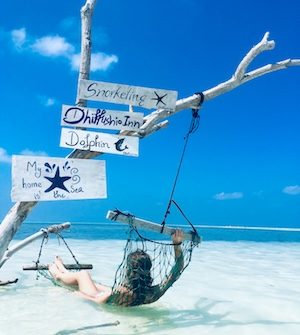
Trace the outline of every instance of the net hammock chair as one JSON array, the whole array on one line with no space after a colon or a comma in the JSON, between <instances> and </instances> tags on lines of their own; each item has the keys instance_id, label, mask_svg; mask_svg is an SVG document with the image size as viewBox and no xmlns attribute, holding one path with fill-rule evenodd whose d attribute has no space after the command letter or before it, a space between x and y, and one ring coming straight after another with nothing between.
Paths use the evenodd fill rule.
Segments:
<instances>
[{"instance_id":1,"label":"net hammock chair","mask_svg":"<svg viewBox=\"0 0 300 335\"><path fill-rule=\"evenodd\" d=\"M133 215L116 210L114 211L109 211L107 217L114 221L125 223L129 224L128 236L124 251L123 259L116 272L114 282L112 289L112 295L109 302L116 305L127 306L133 306L151 303L159 299L178 279L191 261L193 249L200 243L200 238L197 232L194 228L191 232L185 233L183 241L179 244L175 244L171 241L162 239L161 233L171 235L176 230L165 226L162 232L162 226L151 222L135 218ZM151 238L145 236L149 234L149 230L153 231ZM158 235L158 239L153 238Z\"/></svg>"},{"instance_id":2,"label":"net hammock chair","mask_svg":"<svg viewBox=\"0 0 300 335\"><path fill-rule=\"evenodd\" d=\"M190 263L194 247L200 243L201 239L196 230L173 198L185 154L190 136L199 128L199 110L204 100L204 96L202 92L198 92L199 100L199 105L192 108L192 119L187 133L185 137L185 141L176 174L167 208L161 225L135 218L132 214L122 212L118 210L108 212L107 218L111 220L129 224L129 230L127 242L125 247L123 260L116 272L110 302L119 305L132 306L151 303L159 299L178 279ZM175 230L166 226L166 219L170 213L170 209L173 204L177 207L186 221L190 224L192 231L185 234L184 239L179 245L165 241L161 241L161 237L157 239L145 237L137 228L143 227L157 232L169 235L173 234Z\"/></svg>"}]
</instances>

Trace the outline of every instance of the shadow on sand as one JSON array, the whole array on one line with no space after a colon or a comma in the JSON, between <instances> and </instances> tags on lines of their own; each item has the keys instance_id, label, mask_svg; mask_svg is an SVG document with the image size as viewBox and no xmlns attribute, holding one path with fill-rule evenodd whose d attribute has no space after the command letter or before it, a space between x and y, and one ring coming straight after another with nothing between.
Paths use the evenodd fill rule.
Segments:
<instances>
[{"instance_id":1,"label":"shadow on sand","mask_svg":"<svg viewBox=\"0 0 300 335\"><path fill-rule=\"evenodd\" d=\"M109 306L104 306L102 310L113 315L118 319L125 320L120 322L121 328L123 323L126 324L126 331L123 333L128 333L129 329L132 329L132 334L153 334L158 332L165 334L168 330L171 334L172 329L186 329L200 325L218 327L251 325L255 324L268 325L300 324L300 322L265 320L260 319L251 321L237 321L229 319L230 312L222 313L213 313L211 310L220 303L226 303L226 301L212 301L204 298L197 301L193 309L179 310L174 310L167 309L157 306L144 306L140 307L124 308ZM102 327L115 326L120 323L118 322L99 325L83 327L71 330L62 330L54 335L63 335L80 333L84 334L85 331ZM95 332L94 334L99 334Z\"/></svg>"}]
</instances>

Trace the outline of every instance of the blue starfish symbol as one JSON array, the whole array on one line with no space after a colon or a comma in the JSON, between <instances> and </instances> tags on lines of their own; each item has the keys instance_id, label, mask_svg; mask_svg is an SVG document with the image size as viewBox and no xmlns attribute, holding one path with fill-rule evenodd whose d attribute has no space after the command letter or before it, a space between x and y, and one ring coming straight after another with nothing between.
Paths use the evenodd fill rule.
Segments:
<instances>
[{"instance_id":1,"label":"blue starfish symbol","mask_svg":"<svg viewBox=\"0 0 300 335\"><path fill-rule=\"evenodd\" d=\"M151 98L151 100L157 100L156 107L159 103L163 103L161 104L167 105L162 101L167 95L167 93L161 96L158 95L156 91L154 91L154 93L156 96L156 98Z\"/></svg>"},{"instance_id":2,"label":"blue starfish symbol","mask_svg":"<svg viewBox=\"0 0 300 335\"><path fill-rule=\"evenodd\" d=\"M49 192L56 188L59 188L68 192L69 193L68 189L65 187L64 182L72 178L70 177L61 177L60 174L59 168L58 166L54 177L43 177L45 178L52 183L49 188L45 190L45 192Z\"/></svg>"}]
</instances>

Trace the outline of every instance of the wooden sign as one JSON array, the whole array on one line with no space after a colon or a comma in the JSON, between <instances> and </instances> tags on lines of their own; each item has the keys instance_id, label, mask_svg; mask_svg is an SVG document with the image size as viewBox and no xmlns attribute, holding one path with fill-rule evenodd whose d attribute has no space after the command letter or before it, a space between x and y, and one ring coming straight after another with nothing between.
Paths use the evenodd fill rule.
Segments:
<instances>
[{"instance_id":1,"label":"wooden sign","mask_svg":"<svg viewBox=\"0 0 300 335\"><path fill-rule=\"evenodd\" d=\"M175 110L177 95L176 91L165 90L159 89L125 85L113 83L101 82L81 79L79 85L79 90L78 94L80 99L102 101L119 104L123 104L142 107L150 109L155 108L157 109L162 108L170 110Z\"/></svg>"},{"instance_id":2,"label":"wooden sign","mask_svg":"<svg viewBox=\"0 0 300 335\"><path fill-rule=\"evenodd\" d=\"M115 154L131 156L138 156L139 138L131 136L124 136L112 134L95 132L75 129L62 128L60 144L61 147L84 150Z\"/></svg>"},{"instance_id":3,"label":"wooden sign","mask_svg":"<svg viewBox=\"0 0 300 335\"><path fill-rule=\"evenodd\" d=\"M45 157L22 156L12 156L12 189L11 196L13 201L35 201L58 200L67 200L84 199L103 198L107 198L106 183L106 176L105 161L94 161L79 159L72 159Z\"/></svg>"},{"instance_id":4,"label":"wooden sign","mask_svg":"<svg viewBox=\"0 0 300 335\"><path fill-rule=\"evenodd\" d=\"M90 128L112 129L121 130L138 130L142 126L143 122L143 113L127 112L116 111L103 109L86 108L77 106L62 105L61 124L63 126L72 126Z\"/></svg>"}]
</instances>

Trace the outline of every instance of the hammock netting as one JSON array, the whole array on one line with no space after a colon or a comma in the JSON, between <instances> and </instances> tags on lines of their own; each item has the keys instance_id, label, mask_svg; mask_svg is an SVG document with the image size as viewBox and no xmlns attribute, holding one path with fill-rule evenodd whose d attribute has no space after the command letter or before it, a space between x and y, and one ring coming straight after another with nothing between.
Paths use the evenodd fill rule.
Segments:
<instances>
[{"instance_id":1,"label":"hammock netting","mask_svg":"<svg viewBox=\"0 0 300 335\"><path fill-rule=\"evenodd\" d=\"M116 272L111 296L107 302L110 304L122 306L135 306L154 302L160 298L178 279L189 264L191 260L193 250L198 244L200 240L199 236L196 231L190 233L196 238L193 240L184 240L179 244L175 244L168 240L161 240L163 235L159 233L155 233L160 237L150 239L143 236L132 223L133 216L127 214L129 227L128 236L124 250L123 259ZM42 276L48 279L54 284L68 289L73 291L78 287L66 285L61 282L54 279L47 270L39 269L37 273ZM61 235L57 234L59 238L63 241L69 250L77 265L79 271L81 266ZM44 243L47 239L47 235L42 241L36 265L38 266ZM143 234L149 234L149 231L143 231Z\"/></svg>"},{"instance_id":2,"label":"hammock netting","mask_svg":"<svg viewBox=\"0 0 300 335\"><path fill-rule=\"evenodd\" d=\"M159 299L173 284L180 276L189 264L191 260L193 249L198 243L191 241L184 241L178 245L165 241L151 240L141 235L135 227L131 226L128 235L126 246L125 246L123 259L116 272L113 288L113 293L110 302L117 305L132 306L151 303Z\"/></svg>"}]
</instances>

